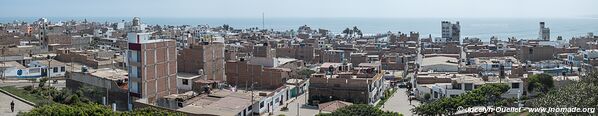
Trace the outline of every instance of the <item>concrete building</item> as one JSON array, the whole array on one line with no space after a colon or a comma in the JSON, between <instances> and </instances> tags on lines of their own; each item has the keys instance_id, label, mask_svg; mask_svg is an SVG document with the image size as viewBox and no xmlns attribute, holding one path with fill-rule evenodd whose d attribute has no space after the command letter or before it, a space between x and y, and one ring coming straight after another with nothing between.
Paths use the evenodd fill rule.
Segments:
<instances>
[{"instance_id":1,"label":"concrete building","mask_svg":"<svg viewBox=\"0 0 598 116\"><path fill-rule=\"evenodd\" d=\"M127 71L119 69L104 68L102 69L90 69L84 68L86 69L70 72L69 73L69 77L66 81L66 88L73 90L77 90L83 88L92 89L98 93L83 93L94 101L101 103L105 105L115 105L117 110L123 111L127 110L127 102L128 94Z\"/></svg>"},{"instance_id":2,"label":"concrete building","mask_svg":"<svg viewBox=\"0 0 598 116\"><path fill-rule=\"evenodd\" d=\"M289 100L289 91L287 86L282 86L274 89L262 90L228 90L224 89L220 90L212 90L209 95L205 94L196 94L192 92L188 92L183 94L175 94L164 97L171 102L174 106L168 108L170 108L188 115L206 115L210 116L214 115L227 116L244 116L265 115L273 112L280 107L284 107L287 100Z\"/></svg>"},{"instance_id":3,"label":"concrete building","mask_svg":"<svg viewBox=\"0 0 598 116\"><path fill-rule=\"evenodd\" d=\"M297 59L302 60L309 63L313 62L317 62L315 58L317 54L315 53L315 49L313 46L309 46L309 44L301 44L299 45L293 45L292 47L276 48L276 57L282 57L293 58Z\"/></svg>"},{"instance_id":4,"label":"concrete building","mask_svg":"<svg viewBox=\"0 0 598 116\"><path fill-rule=\"evenodd\" d=\"M439 56L433 56L435 57L431 57L423 58L421 66L421 71L428 72L426 71L441 72L457 72L458 70L458 59L453 57Z\"/></svg>"},{"instance_id":5,"label":"concrete building","mask_svg":"<svg viewBox=\"0 0 598 116\"><path fill-rule=\"evenodd\" d=\"M495 76L491 77L477 77L477 74L436 73L424 73L426 72L417 74L415 94L419 98L423 98L426 94L430 94L430 100L436 100L445 97L452 97L457 96L477 88L482 85L490 83L503 83L508 85L511 87L508 91L501 95L501 97L510 98L517 98L517 96L522 95L525 91L524 83L521 78L507 78L501 79Z\"/></svg>"},{"instance_id":6,"label":"concrete building","mask_svg":"<svg viewBox=\"0 0 598 116\"><path fill-rule=\"evenodd\" d=\"M374 65L367 65L368 63L364 63L359 67L354 67L349 63L325 63L320 66L320 71L312 75L310 79L309 92L309 104L317 104L335 100L340 100L355 103L369 104L372 105L378 101L384 94L383 93L385 89L384 83L383 74L380 68L380 64Z\"/></svg>"},{"instance_id":7,"label":"concrete building","mask_svg":"<svg viewBox=\"0 0 598 116\"><path fill-rule=\"evenodd\" d=\"M442 21L441 24L442 28L441 33L442 31L442 38L446 38L446 42L457 43L461 42L460 41L460 23L458 21L454 24L448 21Z\"/></svg>"},{"instance_id":8,"label":"concrete building","mask_svg":"<svg viewBox=\"0 0 598 116\"><path fill-rule=\"evenodd\" d=\"M70 42L71 42L70 44L70 48L80 49L84 49L88 48L90 44L92 41L92 36L89 36L79 35L77 36L72 36Z\"/></svg>"},{"instance_id":9,"label":"concrete building","mask_svg":"<svg viewBox=\"0 0 598 116\"><path fill-rule=\"evenodd\" d=\"M45 74L42 74L42 70L46 70L44 68L40 67L26 67L19 63L15 61L8 61L6 62L0 62L0 77L11 78L37 78L45 76Z\"/></svg>"},{"instance_id":10,"label":"concrete building","mask_svg":"<svg viewBox=\"0 0 598 116\"><path fill-rule=\"evenodd\" d=\"M51 60L38 60L36 61L32 61L29 65L28 63L28 67L40 67L41 69L42 75L50 77L64 77L66 72L65 63L59 62L61 61Z\"/></svg>"},{"instance_id":11,"label":"concrete building","mask_svg":"<svg viewBox=\"0 0 598 116\"><path fill-rule=\"evenodd\" d=\"M176 83L177 63L176 46L174 40L154 40L150 39L151 33L138 33L134 32L128 34L129 48L127 52L129 81L129 88L130 96L134 98L130 99L150 104L155 104L158 99L164 96L177 93Z\"/></svg>"},{"instance_id":12,"label":"concrete building","mask_svg":"<svg viewBox=\"0 0 598 116\"><path fill-rule=\"evenodd\" d=\"M550 41L550 29L547 27L545 27L545 22L541 22L539 23L540 27L539 34L539 39L542 40Z\"/></svg>"},{"instance_id":13,"label":"concrete building","mask_svg":"<svg viewBox=\"0 0 598 116\"><path fill-rule=\"evenodd\" d=\"M117 60L115 51L99 50L84 50L86 51L81 50L65 49L61 49L56 51L57 54L56 59L65 62L77 62L86 65L86 66L98 69L101 68L115 68L121 66L118 64L116 64L116 60Z\"/></svg>"}]
</instances>

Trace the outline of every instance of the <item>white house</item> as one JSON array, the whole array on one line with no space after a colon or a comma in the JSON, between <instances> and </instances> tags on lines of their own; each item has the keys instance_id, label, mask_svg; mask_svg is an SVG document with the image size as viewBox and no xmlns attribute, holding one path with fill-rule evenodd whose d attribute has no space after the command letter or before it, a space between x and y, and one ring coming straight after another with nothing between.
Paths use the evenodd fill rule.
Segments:
<instances>
[{"instance_id":1,"label":"white house","mask_svg":"<svg viewBox=\"0 0 598 116\"><path fill-rule=\"evenodd\" d=\"M510 78L500 79L497 77L487 77L489 78L475 77L474 75L454 74L450 74L447 76L438 76L440 75L435 76L437 81L440 78L450 79L450 82L447 81L443 82L432 83L418 84L416 87L416 92L418 97L423 98L425 94L430 94L430 99L432 100L439 99L445 97L451 97L458 96L462 94L477 88L484 84L495 83L503 83L509 85L509 90L500 97L509 98L515 98L520 95L524 92L523 85L523 81L519 78ZM418 80L422 78L418 77ZM428 77L422 77L425 78L430 78Z\"/></svg>"},{"instance_id":2,"label":"white house","mask_svg":"<svg viewBox=\"0 0 598 116\"><path fill-rule=\"evenodd\" d=\"M38 60L36 61L32 61L29 65L28 63L29 68L32 68L37 67L41 68L41 72L43 76L49 75L49 77L64 77L66 72L66 64L59 61L53 60Z\"/></svg>"}]
</instances>

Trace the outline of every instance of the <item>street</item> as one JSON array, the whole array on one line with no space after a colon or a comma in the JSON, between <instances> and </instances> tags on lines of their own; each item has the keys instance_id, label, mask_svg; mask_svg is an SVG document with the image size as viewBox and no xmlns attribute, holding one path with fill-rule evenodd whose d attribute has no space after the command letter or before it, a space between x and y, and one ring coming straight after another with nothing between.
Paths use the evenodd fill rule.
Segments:
<instances>
[{"instance_id":1,"label":"street","mask_svg":"<svg viewBox=\"0 0 598 116\"><path fill-rule=\"evenodd\" d=\"M21 111L24 112L29 111L34 108L33 106L29 105L18 100L5 94L0 92L0 115L3 116L16 116L20 110ZM14 101L15 105L15 112L11 112L10 105L11 101Z\"/></svg>"},{"instance_id":2,"label":"street","mask_svg":"<svg viewBox=\"0 0 598 116\"><path fill-rule=\"evenodd\" d=\"M413 116L412 112L409 110L411 109L415 106L419 105L419 101L414 100L412 101L412 105L409 104L408 96L406 93L406 89L404 88L399 88L389 100L387 101L382 109L382 110L387 111L399 112L400 113L406 116Z\"/></svg>"},{"instance_id":3,"label":"street","mask_svg":"<svg viewBox=\"0 0 598 116\"><path fill-rule=\"evenodd\" d=\"M305 98L307 93L306 93L299 96L293 101L288 103L288 110L286 111L282 111L280 110L282 107L277 108L274 112L274 115L278 115L282 114L288 116L297 116L297 111L298 107L297 103L299 103L299 108L300 106L299 112L299 116L313 116L317 114L319 112L317 107L315 106L304 106L304 105L306 102Z\"/></svg>"}]
</instances>

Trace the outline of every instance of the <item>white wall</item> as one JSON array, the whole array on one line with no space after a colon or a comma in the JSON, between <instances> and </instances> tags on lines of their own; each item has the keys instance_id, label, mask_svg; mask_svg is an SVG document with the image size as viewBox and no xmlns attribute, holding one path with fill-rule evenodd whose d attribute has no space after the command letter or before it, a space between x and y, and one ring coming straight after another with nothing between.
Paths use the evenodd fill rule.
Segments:
<instances>
[{"instance_id":1,"label":"white wall","mask_svg":"<svg viewBox=\"0 0 598 116\"><path fill-rule=\"evenodd\" d=\"M184 93L184 92L192 90L192 79L177 78L176 80L177 86L176 86L179 91L179 93ZM183 84L183 80L187 80L187 85L185 85Z\"/></svg>"}]
</instances>

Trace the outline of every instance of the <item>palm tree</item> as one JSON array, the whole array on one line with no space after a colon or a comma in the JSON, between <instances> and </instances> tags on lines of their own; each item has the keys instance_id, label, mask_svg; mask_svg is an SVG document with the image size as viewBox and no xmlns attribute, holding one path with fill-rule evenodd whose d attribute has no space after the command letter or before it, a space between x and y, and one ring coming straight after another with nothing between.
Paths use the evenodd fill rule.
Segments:
<instances>
[{"instance_id":1,"label":"palm tree","mask_svg":"<svg viewBox=\"0 0 598 116\"><path fill-rule=\"evenodd\" d=\"M344 34L348 34L347 35L349 34L351 30L348 28L347 28L341 32Z\"/></svg>"},{"instance_id":2,"label":"palm tree","mask_svg":"<svg viewBox=\"0 0 598 116\"><path fill-rule=\"evenodd\" d=\"M355 25L353 28L353 32L354 30L356 34L360 36L358 37L362 37L363 35L361 31L362 30L359 30Z\"/></svg>"}]
</instances>

